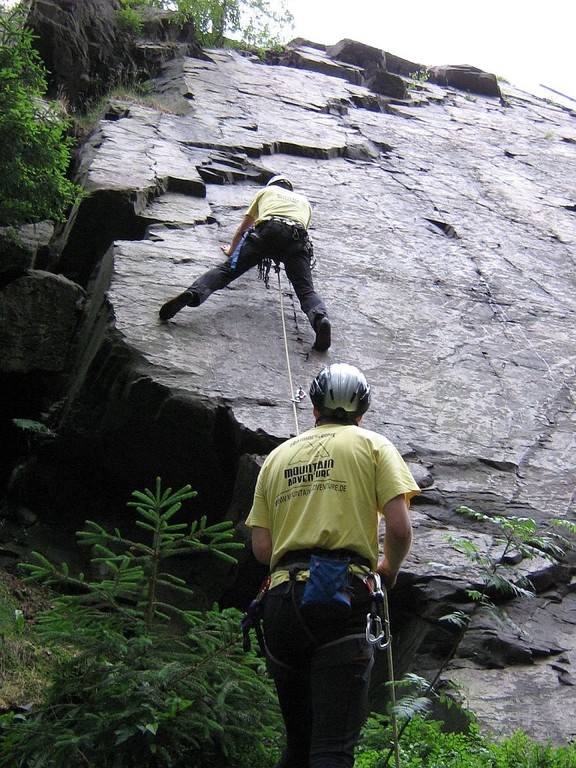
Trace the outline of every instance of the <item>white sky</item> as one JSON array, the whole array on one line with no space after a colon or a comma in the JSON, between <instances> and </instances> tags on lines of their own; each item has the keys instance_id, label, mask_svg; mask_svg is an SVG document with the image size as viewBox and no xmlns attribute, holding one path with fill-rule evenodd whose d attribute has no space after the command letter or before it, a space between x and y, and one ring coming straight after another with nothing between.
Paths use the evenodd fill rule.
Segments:
<instances>
[{"instance_id":1,"label":"white sky","mask_svg":"<svg viewBox=\"0 0 576 768\"><path fill-rule=\"evenodd\" d=\"M294 16L295 26L288 38L303 37L315 42L331 45L346 37L380 48L393 54L427 66L446 64L467 64L491 72L524 90L544 95L538 87L541 83L576 99L576 0L434 0L291 0L285 0L285 5Z\"/></svg>"}]
</instances>

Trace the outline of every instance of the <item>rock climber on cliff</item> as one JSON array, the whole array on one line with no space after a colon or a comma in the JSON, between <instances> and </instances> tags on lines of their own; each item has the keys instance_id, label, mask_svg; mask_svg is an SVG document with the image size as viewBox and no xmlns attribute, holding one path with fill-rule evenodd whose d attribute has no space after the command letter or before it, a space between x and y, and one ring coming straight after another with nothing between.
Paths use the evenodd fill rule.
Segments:
<instances>
[{"instance_id":1,"label":"rock climber on cliff","mask_svg":"<svg viewBox=\"0 0 576 768\"><path fill-rule=\"evenodd\" d=\"M255 266L263 267L268 259L284 264L286 274L293 286L301 306L316 334L314 348L319 351L326 351L331 345L331 327L324 301L315 290L311 272L311 262L313 255L313 246L307 231L312 217L312 209L305 196L294 191L293 183L284 176L278 175L271 178L265 187L256 194L235 233L229 246L221 247L227 257L227 261L205 272L188 289L166 302L159 311L160 320L167 321L185 307L198 307L214 292L223 288Z\"/></svg>"}]
</instances>

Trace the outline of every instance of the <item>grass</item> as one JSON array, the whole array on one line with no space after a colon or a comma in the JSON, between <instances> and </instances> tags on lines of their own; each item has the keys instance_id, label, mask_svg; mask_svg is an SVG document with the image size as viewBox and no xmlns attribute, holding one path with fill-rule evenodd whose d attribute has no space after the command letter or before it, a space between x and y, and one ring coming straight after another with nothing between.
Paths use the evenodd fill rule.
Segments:
<instances>
[{"instance_id":1,"label":"grass","mask_svg":"<svg viewBox=\"0 0 576 768\"><path fill-rule=\"evenodd\" d=\"M39 644L34 631L35 617L37 613L50 607L50 595L46 590L23 583L19 578L8 570L0 568L0 709L24 707L40 701L47 682L49 670L56 660L54 652Z\"/></svg>"}]
</instances>

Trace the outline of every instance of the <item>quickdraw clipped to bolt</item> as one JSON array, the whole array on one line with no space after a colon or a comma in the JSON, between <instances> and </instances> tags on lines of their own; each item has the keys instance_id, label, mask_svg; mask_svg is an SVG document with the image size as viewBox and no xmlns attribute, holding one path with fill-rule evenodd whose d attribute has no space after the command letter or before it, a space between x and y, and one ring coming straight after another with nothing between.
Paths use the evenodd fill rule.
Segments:
<instances>
[{"instance_id":1,"label":"quickdraw clipped to bolt","mask_svg":"<svg viewBox=\"0 0 576 768\"><path fill-rule=\"evenodd\" d=\"M303 388L302 386L299 386L294 395L292 402L298 403L302 401L302 400L306 398L306 393Z\"/></svg>"},{"instance_id":2,"label":"quickdraw clipped to bolt","mask_svg":"<svg viewBox=\"0 0 576 768\"><path fill-rule=\"evenodd\" d=\"M367 614L366 633L365 632L367 642L381 650L387 649L391 642L390 624L384 610L384 594L382 590L380 574L376 573L370 573L363 579L372 597L372 602L371 611Z\"/></svg>"}]
</instances>

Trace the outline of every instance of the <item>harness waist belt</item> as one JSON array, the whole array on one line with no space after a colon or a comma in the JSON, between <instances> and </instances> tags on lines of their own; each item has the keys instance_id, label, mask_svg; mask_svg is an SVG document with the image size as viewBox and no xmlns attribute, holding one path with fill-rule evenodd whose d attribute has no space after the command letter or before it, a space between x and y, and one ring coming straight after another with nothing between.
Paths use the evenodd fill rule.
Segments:
<instances>
[{"instance_id":1,"label":"harness waist belt","mask_svg":"<svg viewBox=\"0 0 576 768\"><path fill-rule=\"evenodd\" d=\"M271 221L277 221L287 225L288 226L294 227L305 230L305 226L301 223L290 219L277 216L272 216L272 217L260 220L257 225L258 227Z\"/></svg>"},{"instance_id":2,"label":"harness waist belt","mask_svg":"<svg viewBox=\"0 0 576 768\"><path fill-rule=\"evenodd\" d=\"M302 565L305 569L309 567L310 560L313 555L330 559L339 560L349 559L351 564L359 565L371 568L370 561L351 550L345 549L340 549L330 550L319 548L313 549L295 550L287 553L281 557L274 567L274 571L279 570L286 570L295 565Z\"/></svg>"}]
</instances>

